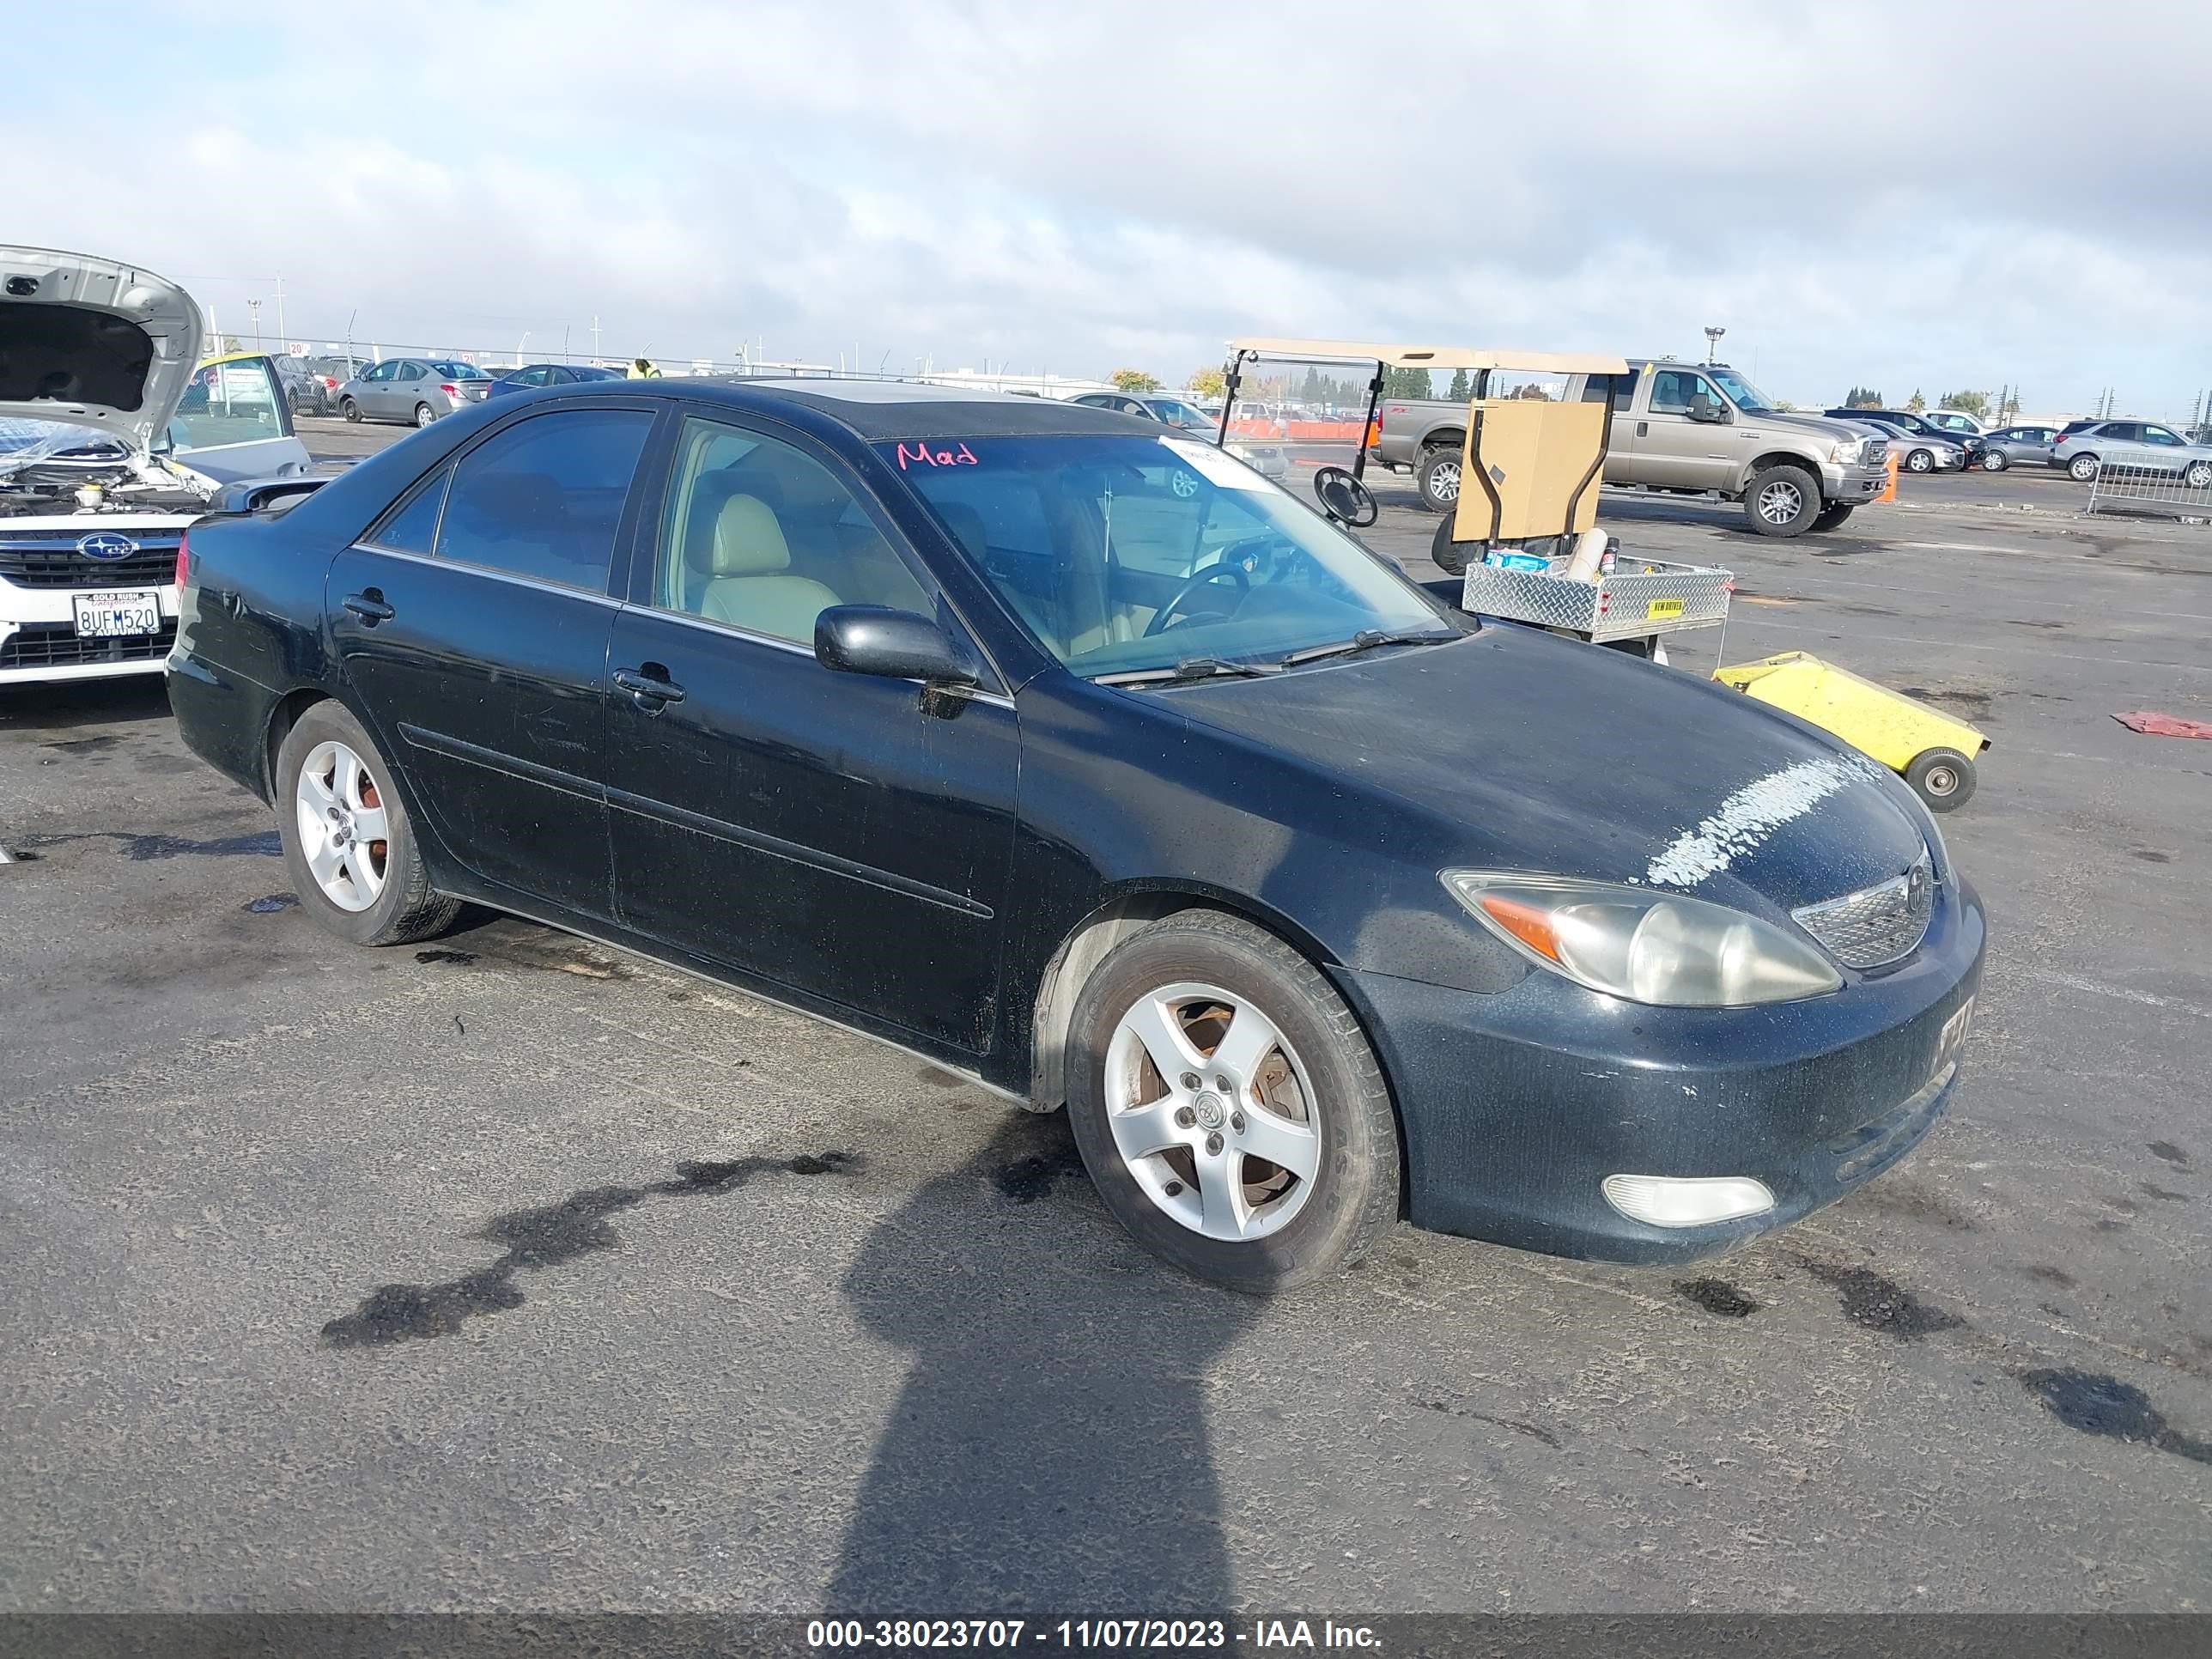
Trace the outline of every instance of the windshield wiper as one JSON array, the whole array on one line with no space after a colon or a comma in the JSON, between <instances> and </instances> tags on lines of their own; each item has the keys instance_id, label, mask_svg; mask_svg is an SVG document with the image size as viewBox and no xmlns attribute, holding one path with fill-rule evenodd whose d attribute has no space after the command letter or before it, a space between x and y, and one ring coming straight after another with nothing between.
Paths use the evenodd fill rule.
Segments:
<instances>
[{"instance_id":1,"label":"windshield wiper","mask_svg":"<svg viewBox=\"0 0 2212 1659\"><path fill-rule=\"evenodd\" d=\"M1362 629L1349 641L1314 647L1291 653L1281 660L1287 666L1334 656L1350 654L1387 647L1439 643L1462 636L1455 629L1448 629L1413 632Z\"/></svg>"},{"instance_id":2,"label":"windshield wiper","mask_svg":"<svg viewBox=\"0 0 2212 1659\"><path fill-rule=\"evenodd\" d=\"M1284 665L1277 662L1240 662L1212 656L1198 656L1180 660L1170 667L1097 675L1093 683L1103 684L1123 684L1182 682L1219 676L1261 677L1281 673Z\"/></svg>"}]
</instances>

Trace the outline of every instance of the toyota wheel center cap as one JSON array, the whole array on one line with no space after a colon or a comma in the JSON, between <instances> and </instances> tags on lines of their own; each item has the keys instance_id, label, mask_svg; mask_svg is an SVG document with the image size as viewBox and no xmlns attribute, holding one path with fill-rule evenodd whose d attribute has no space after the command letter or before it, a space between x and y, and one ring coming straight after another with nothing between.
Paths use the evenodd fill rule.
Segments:
<instances>
[{"instance_id":1,"label":"toyota wheel center cap","mask_svg":"<svg viewBox=\"0 0 2212 1659\"><path fill-rule=\"evenodd\" d=\"M1200 1124L1208 1129L1218 1129L1224 1122L1226 1115L1223 1103L1218 1096L1211 1092L1204 1092L1196 1097L1194 1106Z\"/></svg>"}]
</instances>

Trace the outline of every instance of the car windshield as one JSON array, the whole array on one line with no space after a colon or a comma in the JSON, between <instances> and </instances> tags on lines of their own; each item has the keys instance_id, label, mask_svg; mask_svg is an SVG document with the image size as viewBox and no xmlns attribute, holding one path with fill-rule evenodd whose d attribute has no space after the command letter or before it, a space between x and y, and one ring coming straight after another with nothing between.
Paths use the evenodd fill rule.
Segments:
<instances>
[{"instance_id":1,"label":"car windshield","mask_svg":"<svg viewBox=\"0 0 2212 1659\"><path fill-rule=\"evenodd\" d=\"M1730 369L1715 367L1705 370L1714 380L1739 410L1747 412L1765 411L1773 412L1776 407L1762 392Z\"/></svg>"},{"instance_id":2,"label":"car windshield","mask_svg":"<svg viewBox=\"0 0 2212 1659\"><path fill-rule=\"evenodd\" d=\"M1218 422L1207 419L1203 413L1190 404L1174 399L1158 398L1150 400L1148 405L1158 417L1167 423L1185 428L1211 432L1216 429Z\"/></svg>"},{"instance_id":3,"label":"car windshield","mask_svg":"<svg viewBox=\"0 0 2212 1659\"><path fill-rule=\"evenodd\" d=\"M879 452L969 554L978 571L1048 652L1085 678L1173 669L1196 660L1272 665L1290 655L1376 635L1457 635L1443 609L1297 500L1213 446L1185 437L1116 435L1004 436L882 444Z\"/></svg>"}]
</instances>

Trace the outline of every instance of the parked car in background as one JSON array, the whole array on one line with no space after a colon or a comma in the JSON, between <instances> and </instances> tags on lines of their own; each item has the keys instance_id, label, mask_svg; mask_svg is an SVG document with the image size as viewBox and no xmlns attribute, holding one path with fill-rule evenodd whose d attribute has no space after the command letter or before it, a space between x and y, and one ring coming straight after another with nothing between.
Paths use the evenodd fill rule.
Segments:
<instances>
[{"instance_id":1,"label":"parked car in background","mask_svg":"<svg viewBox=\"0 0 2212 1659\"><path fill-rule=\"evenodd\" d=\"M178 626L178 563L185 527L234 494L247 505L264 495L313 489L309 463L269 357L245 352L198 363L204 325L198 307L183 289L142 267L52 250L0 247L0 684L160 672Z\"/></svg>"},{"instance_id":2,"label":"parked car in background","mask_svg":"<svg viewBox=\"0 0 2212 1659\"><path fill-rule=\"evenodd\" d=\"M1982 441L1942 431L1909 411L1840 408L1828 410L1829 417L1857 422L1891 434L1890 450L1905 470L1918 473L1964 469L1978 451Z\"/></svg>"},{"instance_id":3,"label":"parked car in background","mask_svg":"<svg viewBox=\"0 0 2212 1659\"><path fill-rule=\"evenodd\" d=\"M295 415L325 416L332 412L331 386L310 369L304 359L287 354L272 354L269 359L284 387L289 406Z\"/></svg>"},{"instance_id":4,"label":"parked car in background","mask_svg":"<svg viewBox=\"0 0 2212 1659\"><path fill-rule=\"evenodd\" d=\"M1219 414L1210 416L1188 401L1169 395L1108 392L1082 394L1067 400L1080 406L1109 410L1158 422L1212 444L1219 433ZM1279 482L1289 476L1291 465L1288 452L1279 444L1231 435L1221 447L1264 476Z\"/></svg>"},{"instance_id":5,"label":"parked car in background","mask_svg":"<svg viewBox=\"0 0 2212 1659\"><path fill-rule=\"evenodd\" d=\"M343 385L337 394L339 410L348 421L375 420L404 422L421 427L487 398L493 378L474 365L446 359L398 357L380 363Z\"/></svg>"},{"instance_id":6,"label":"parked car in background","mask_svg":"<svg viewBox=\"0 0 2212 1659\"><path fill-rule=\"evenodd\" d=\"M1565 1255L1668 1265L1735 1246L1836 1200L1908 1154L1940 1118L1959 1077L1985 950L1985 914L1915 793L1896 775L1800 720L1700 679L1521 627L1486 625L1394 572L1317 512L1184 430L1088 406L908 384L693 380L575 386L486 405L360 464L287 513L196 523L168 689L184 743L271 807L291 890L333 948L404 945L450 927L465 901L518 912L738 986L909 1050L1069 1125L1104 1206L1142 1246L1200 1279L1258 1293L1313 1284L1358 1260L1401 1222Z\"/></svg>"},{"instance_id":7,"label":"parked car in background","mask_svg":"<svg viewBox=\"0 0 2212 1659\"><path fill-rule=\"evenodd\" d=\"M350 356L342 355L309 356L303 360L307 370L325 384L331 409L336 410L337 390L344 384L373 366L374 359L365 351Z\"/></svg>"},{"instance_id":8,"label":"parked car in background","mask_svg":"<svg viewBox=\"0 0 2212 1659\"><path fill-rule=\"evenodd\" d=\"M580 364L537 363L519 368L497 376L486 390L487 397L495 398L540 387L625 379L623 371Z\"/></svg>"},{"instance_id":9,"label":"parked car in background","mask_svg":"<svg viewBox=\"0 0 2212 1659\"><path fill-rule=\"evenodd\" d=\"M1927 411L1923 418L1930 424L1942 430L1961 437L1984 437L1989 428L1978 418L1963 410L1947 409L1936 409Z\"/></svg>"},{"instance_id":10,"label":"parked car in background","mask_svg":"<svg viewBox=\"0 0 2212 1659\"><path fill-rule=\"evenodd\" d=\"M2020 425L1996 429L1985 434L1980 463L1985 471L2000 471L2013 465L2048 465L2052 459L2054 441L2059 429L2051 426Z\"/></svg>"},{"instance_id":11,"label":"parked car in background","mask_svg":"<svg viewBox=\"0 0 2212 1659\"><path fill-rule=\"evenodd\" d=\"M2105 466L2124 467L2132 471L2179 477L2191 489L2212 488L2212 445L2192 444L2174 429L2157 423L2124 420L2091 420L2071 422L2055 438L2051 464L2063 468L2076 482L2090 482Z\"/></svg>"}]
</instances>

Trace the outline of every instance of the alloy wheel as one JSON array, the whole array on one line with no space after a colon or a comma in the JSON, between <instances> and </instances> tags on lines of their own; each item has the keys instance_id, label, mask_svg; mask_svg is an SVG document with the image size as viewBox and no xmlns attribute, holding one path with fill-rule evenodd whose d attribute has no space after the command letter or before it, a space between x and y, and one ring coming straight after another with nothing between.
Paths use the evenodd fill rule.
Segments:
<instances>
[{"instance_id":1,"label":"alloy wheel","mask_svg":"<svg viewBox=\"0 0 2212 1659\"><path fill-rule=\"evenodd\" d=\"M1150 990L1122 1014L1108 1044L1105 1069L1109 1127L1125 1168L1159 1211L1190 1231L1218 1241L1243 1242L1263 1237L1287 1224L1304 1208L1320 1170L1322 1149L1317 1103L1305 1066L1274 1022L1250 1001L1208 983L1185 981Z\"/></svg>"},{"instance_id":2,"label":"alloy wheel","mask_svg":"<svg viewBox=\"0 0 2212 1659\"><path fill-rule=\"evenodd\" d=\"M1800 487L1787 479L1778 479L1769 483L1759 491L1756 507L1765 522L1778 526L1785 526L1796 520L1804 509L1805 497Z\"/></svg>"},{"instance_id":3,"label":"alloy wheel","mask_svg":"<svg viewBox=\"0 0 2212 1659\"><path fill-rule=\"evenodd\" d=\"M1429 473L1431 495L1440 504L1449 505L1455 502L1462 486L1462 466L1457 460L1439 463Z\"/></svg>"},{"instance_id":4,"label":"alloy wheel","mask_svg":"<svg viewBox=\"0 0 2212 1659\"><path fill-rule=\"evenodd\" d=\"M309 870L324 896L340 908L355 913L368 909L382 896L389 874L389 824L380 787L362 759L344 743L325 740L308 753L295 785L295 815L301 845Z\"/></svg>"},{"instance_id":5,"label":"alloy wheel","mask_svg":"<svg viewBox=\"0 0 2212 1659\"><path fill-rule=\"evenodd\" d=\"M426 427L432 423L437 417L435 413L427 403L417 404L415 410L415 423L419 428Z\"/></svg>"}]
</instances>

